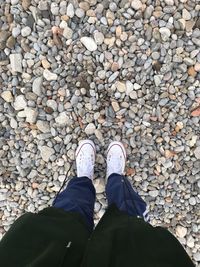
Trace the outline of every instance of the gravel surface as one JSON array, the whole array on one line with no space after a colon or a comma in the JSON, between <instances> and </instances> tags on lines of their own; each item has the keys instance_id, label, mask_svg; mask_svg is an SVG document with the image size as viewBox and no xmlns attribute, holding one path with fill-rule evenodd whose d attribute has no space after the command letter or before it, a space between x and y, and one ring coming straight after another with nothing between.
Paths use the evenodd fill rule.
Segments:
<instances>
[{"instance_id":1,"label":"gravel surface","mask_svg":"<svg viewBox=\"0 0 200 267\"><path fill-rule=\"evenodd\" d=\"M179 239L195 262L200 262L200 242L199 238L200 226L200 93L200 4L198 0L100 0L71 1L49 0L0 0L0 180L0 238L7 231L16 218L25 211L36 212L51 204L67 173L71 178L74 174L74 158L78 140L89 137L97 144L97 161L95 181L97 192L97 201L95 205L95 220L96 224L106 209L104 176L105 172L105 152L110 140L123 141L128 150L127 175L142 196L149 204L151 224L167 226Z\"/></svg>"}]
</instances>

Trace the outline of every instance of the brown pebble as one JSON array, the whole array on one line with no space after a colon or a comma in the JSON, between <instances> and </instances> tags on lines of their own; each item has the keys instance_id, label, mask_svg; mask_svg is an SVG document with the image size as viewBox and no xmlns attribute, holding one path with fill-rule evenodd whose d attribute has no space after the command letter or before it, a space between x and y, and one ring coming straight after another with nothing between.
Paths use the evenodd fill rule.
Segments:
<instances>
[{"instance_id":1,"label":"brown pebble","mask_svg":"<svg viewBox=\"0 0 200 267\"><path fill-rule=\"evenodd\" d=\"M46 113L51 114L55 111L50 107L45 107L45 109L44 109Z\"/></svg>"},{"instance_id":2,"label":"brown pebble","mask_svg":"<svg viewBox=\"0 0 200 267\"><path fill-rule=\"evenodd\" d=\"M112 71L114 72L118 70L119 68L119 64L117 62L113 62L111 68Z\"/></svg>"},{"instance_id":3,"label":"brown pebble","mask_svg":"<svg viewBox=\"0 0 200 267\"><path fill-rule=\"evenodd\" d=\"M117 26L116 29L116 37L120 37L122 33L122 30L121 26Z\"/></svg>"},{"instance_id":4,"label":"brown pebble","mask_svg":"<svg viewBox=\"0 0 200 267\"><path fill-rule=\"evenodd\" d=\"M24 43L27 41L24 39L22 40L21 41L21 47L24 51L25 52L30 52L30 48L28 44Z\"/></svg>"},{"instance_id":5,"label":"brown pebble","mask_svg":"<svg viewBox=\"0 0 200 267\"><path fill-rule=\"evenodd\" d=\"M52 66L51 65L48 61L47 59L43 59L42 62L41 62L44 69L48 69Z\"/></svg>"},{"instance_id":6,"label":"brown pebble","mask_svg":"<svg viewBox=\"0 0 200 267\"><path fill-rule=\"evenodd\" d=\"M61 18L61 20L68 21L69 19L70 18L66 15L62 15Z\"/></svg>"},{"instance_id":7,"label":"brown pebble","mask_svg":"<svg viewBox=\"0 0 200 267\"><path fill-rule=\"evenodd\" d=\"M169 95L169 98L172 100L176 100L176 96L174 95Z\"/></svg>"},{"instance_id":8,"label":"brown pebble","mask_svg":"<svg viewBox=\"0 0 200 267\"><path fill-rule=\"evenodd\" d=\"M13 22L13 15L12 14L8 14L7 16L6 14L7 23L10 24Z\"/></svg>"},{"instance_id":9,"label":"brown pebble","mask_svg":"<svg viewBox=\"0 0 200 267\"><path fill-rule=\"evenodd\" d=\"M199 17L196 22L195 24L195 28L196 28L200 29L200 17Z\"/></svg>"},{"instance_id":10,"label":"brown pebble","mask_svg":"<svg viewBox=\"0 0 200 267\"><path fill-rule=\"evenodd\" d=\"M95 11L91 9L89 9L86 13L87 16L90 17L95 17L96 15Z\"/></svg>"},{"instance_id":11,"label":"brown pebble","mask_svg":"<svg viewBox=\"0 0 200 267\"><path fill-rule=\"evenodd\" d=\"M39 185L40 184L34 182L33 181L32 186L33 189L37 189Z\"/></svg>"},{"instance_id":12,"label":"brown pebble","mask_svg":"<svg viewBox=\"0 0 200 267\"><path fill-rule=\"evenodd\" d=\"M194 68L193 66L192 66L188 68L188 75L193 76L191 77L195 77L197 73Z\"/></svg>"},{"instance_id":13,"label":"brown pebble","mask_svg":"<svg viewBox=\"0 0 200 267\"><path fill-rule=\"evenodd\" d=\"M150 119L152 121L157 121L159 119L157 117L153 116L151 116Z\"/></svg>"},{"instance_id":14,"label":"brown pebble","mask_svg":"<svg viewBox=\"0 0 200 267\"><path fill-rule=\"evenodd\" d=\"M163 12L161 11L155 11L154 13L153 11L153 16L156 18L161 18L159 17L163 16Z\"/></svg>"},{"instance_id":15,"label":"brown pebble","mask_svg":"<svg viewBox=\"0 0 200 267\"><path fill-rule=\"evenodd\" d=\"M63 29L60 28L56 26L53 26L52 29L53 37L53 41L56 46L62 46L62 42L59 36L61 36L63 33Z\"/></svg>"},{"instance_id":16,"label":"brown pebble","mask_svg":"<svg viewBox=\"0 0 200 267\"><path fill-rule=\"evenodd\" d=\"M126 175L129 176L134 176L136 172L134 168L128 168L126 171Z\"/></svg>"},{"instance_id":17,"label":"brown pebble","mask_svg":"<svg viewBox=\"0 0 200 267\"><path fill-rule=\"evenodd\" d=\"M200 116L200 107L198 107L198 108L194 110L191 112L191 116L195 117Z\"/></svg>"},{"instance_id":18,"label":"brown pebble","mask_svg":"<svg viewBox=\"0 0 200 267\"><path fill-rule=\"evenodd\" d=\"M31 0L22 0L22 6L24 10L28 10L28 9L31 4Z\"/></svg>"},{"instance_id":19,"label":"brown pebble","mask_svg":"<svg viewBox=\"0 0 200 267\"><path fill-rule=\"evenodd\" d=\"M153 64L153 69L157 72L159 72L162 66L162 64L158 61L154 61Z\"/></svg>"},{"instance_id":20,"label":"brown pebble","mask_svg":"<svg viewBox=\"0 0 200 267\"><path fill-rule=\"evenodd\" d=\"M6 46L11 49L15 46L16 41L14 37L12 36L11 36L7 39Z\"/></svg>"},{"instance_id":21,"label":"brown pebble","mask_svg":"<svg viewBox=\"0 0 200 267\"><path fill-rule=\"evenodd\" d=\"M189 32L193 30L195 23L195 21L189 20L191 21L186 21L186 31Z\"/></svg>"},{"instance_id":22,"label":"brown pebble","mask_svg":"<svg viewBox=\"0 0 200 267\"><path fill-rule=\"evenodd\" d=\"M53 26L52 29L53 36L54 34L58 35L62 35L63 33L63 29L60 28L56 26Z\"/></svg>"},{"instance_id":23,"label":"brown pebble","mask_svg":"<svg viewBox=\"0 0 200 267\"><path fill-rule=\"evenodd\" d=\"M89 3L85 2L80 2L79 5L80 8L85 11L89 10L90 6Z\"/></svg>"},{"instance_id":24,"label":"brown pebble","mask_svg":"<svg viewBox=\"0 0 200 267\"><path fill-rule=\"evenodd\" d=\"M4 49L6 46L6 42L10 34L8 31L6 31L2 30L1 32L0 30L0 49Z\"/></svg>"}]
</instances>

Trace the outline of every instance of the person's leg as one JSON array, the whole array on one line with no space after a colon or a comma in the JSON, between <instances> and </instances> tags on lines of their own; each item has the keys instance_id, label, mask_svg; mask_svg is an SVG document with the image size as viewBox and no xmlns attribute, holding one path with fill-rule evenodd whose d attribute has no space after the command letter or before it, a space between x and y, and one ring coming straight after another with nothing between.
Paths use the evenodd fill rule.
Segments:
<instances>
[{"instance_id":1,"label":"person's leg","mask_svg":"<svg viewBox=\"0 0 200 267\"><path fill-rule=\"evenodd\" d=\"M92 229L94 225L93 218L94 209L95 197L95 189L91 180L87 177L73 177L69 182L66 189L61 192L56 198L53 203L53 207L58 208L60 208L66 211L73 212L77 212L84 216L85 219L90 228Z\"/></svg>"},{"instance_id":2,"label":"person's leg","mask_svg":"<svg viewBox=\"0 0 200 267\"><path fill-rule=\"evenodd\" d=\"M94 225L93 218L95 198L95 189L92 181L94 174L95 151L95 147L93 142L89 140L85 140L80 143L76 152L77 177L72 178L69 182L66 189L59 193L55 199L53 203L53 207L60 208L66 211L73 212L77 212L81 214L85 219L91 230Z\"/></svg>"},{"instance_id":3,"label":"person's leg","mask_svg":"<svg viewBox=\"0 0 200 267\"><path fill-rule=\"evenodd\" d=\"M106 192L108 203L108 205L115 204L118 208L119 210L123 211L132 216L144 217L144 220L148 221L147 206L145 202L134 190L128 179L124 176L119 174L114 173L109 176L106 187Z\"/></svg>"},{"instance_id":4,"label":"person's leg","mask_svg":"<svg viewBox=\"0 0 200 267\"><path fill-rule=\"evenodd\" d=\"M128 179L123 174L125 169L126 157L126 152L124 147L122 143L118 142L112 142L109 146L108 150L107 159L107 178L106 193L108 201L108 205L115 204L119 210L123 211L132 216L142 217L146 220L148 220L147 207L146 203L144 201L134 190Z\"/></svg>"}]
</instances>

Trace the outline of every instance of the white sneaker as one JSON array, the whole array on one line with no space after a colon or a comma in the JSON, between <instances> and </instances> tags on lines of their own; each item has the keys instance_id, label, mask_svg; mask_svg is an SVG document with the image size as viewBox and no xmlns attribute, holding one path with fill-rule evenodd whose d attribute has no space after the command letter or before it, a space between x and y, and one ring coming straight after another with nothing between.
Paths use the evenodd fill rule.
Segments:
<instances>
[{"instance_id":1,"label":"white sneaker","mask_svg":"<svg viewBox=\"0 0 200 267\"><path fill-rule=\"evenodd\" d=\"M116 173L122 175L124 174L126 161L126 151L124 145L120 142L113 141L109 146L107 152L107 180L112 173Z\"/></svg>"},{"instance_id":2,"label":"white sneaker","mask_svg":"<svg viewBox=\"0 0 200 267\"><path fill-rule=\"evenodd\" d=\"M96 152L95 145L91 140L83 140L79 142L79 145L76 151L76 159L77 173L77 177L81 177L85 176L89 178L89 179L93 179L94 175L94 168Z\"/></svg>"}]
</instances>

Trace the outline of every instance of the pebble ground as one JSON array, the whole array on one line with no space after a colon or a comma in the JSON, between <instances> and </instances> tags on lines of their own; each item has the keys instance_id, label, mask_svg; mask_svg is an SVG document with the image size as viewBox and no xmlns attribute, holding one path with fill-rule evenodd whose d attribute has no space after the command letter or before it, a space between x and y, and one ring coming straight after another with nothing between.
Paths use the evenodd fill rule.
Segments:
<instances>
[{"instance_id":1,"label":"pebble ground","mask_svg":"<svg viewBox=\"0 0 200 267\"><path fill-rule=\"evenodd\" d=\"M97 146L97 159L95 185L97 192L97 200L95 206L95 220L96 224L105 211L106 203L104 182L105 172L105 151L111 140L122 141L126 146L128 155L127 174L134 187L149 204L151 224L168 227L180 240L196 264L200 263L200 145L200 6L199 0L84 0L61 1L57 0L0 0L0 189L0 238L6 232L19 215L27 211L36 212L50 205L66 175L73 177L75 169L74 155L79 139L91 138Z\"/></svg>"}]
</instances>

